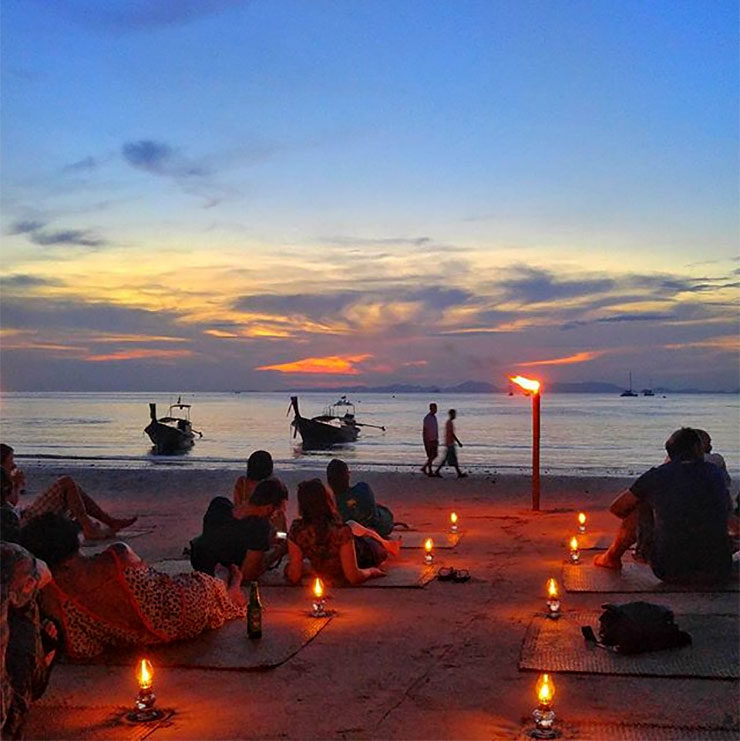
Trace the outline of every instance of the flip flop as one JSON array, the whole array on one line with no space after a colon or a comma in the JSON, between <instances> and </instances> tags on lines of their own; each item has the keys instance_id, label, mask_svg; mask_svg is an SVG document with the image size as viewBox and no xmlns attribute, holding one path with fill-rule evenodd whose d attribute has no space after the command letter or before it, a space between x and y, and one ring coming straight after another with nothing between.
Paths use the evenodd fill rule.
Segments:
<instances>
[{"instance_id":1,"label":"flip flop","mask_svg":"<svg viewBox=\"0 0 740 741\"><path fill-rule=\"evenodd\" d=\"M453 568L452 581L459 583L463 583L469 581L471 577L469 571L466 569L454 570Z\"/></svg>"},{"instance_id":2,"label":"flip flop","mask_svg":"<svg viewBox=\"0 0 740 741\"><path fill-rule=\"evenodd\" d=\"M451 567L440 567L437 572L437 577L439 581L453 581L456 573L455 569Z\"/></svg>"}]
</instances>

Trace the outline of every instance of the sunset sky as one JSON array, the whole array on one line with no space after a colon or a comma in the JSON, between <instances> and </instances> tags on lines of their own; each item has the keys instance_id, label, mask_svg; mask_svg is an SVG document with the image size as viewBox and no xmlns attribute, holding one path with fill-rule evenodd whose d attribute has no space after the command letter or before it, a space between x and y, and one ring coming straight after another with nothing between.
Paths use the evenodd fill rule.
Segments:
<instances>
[{"instance_id":1,"label":"sunset sky","mask_svg":"<svg viewBox=\"0 0 740 741\"><path fill-rule=\"evenodd\" d=\"M553 381L602 380L624 385L631 369L636 386L738 388L738 10L736 0L515 0L332 0L64 0L4 0L2 7L2 260L0 264L1 385L3 390L230 390L389 383L452 384L473 378L503 386L510 371Z\"/></svg>"}]
</instances>

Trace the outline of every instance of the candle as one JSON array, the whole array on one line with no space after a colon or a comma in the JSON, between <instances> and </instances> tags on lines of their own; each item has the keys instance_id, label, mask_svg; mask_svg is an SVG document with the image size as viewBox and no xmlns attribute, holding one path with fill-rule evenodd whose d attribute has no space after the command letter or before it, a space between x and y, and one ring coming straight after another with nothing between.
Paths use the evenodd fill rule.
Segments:
<instances>
[{"instance_id":1,"label":"candle","mask_svg":"<svg viewBox=\"0 0 740 741\"><path fill-rule=\"evenodd\" d=\"M570 541L570 561L574 564L578 564L580 560L580 555L578 550L579 546L577 538L573 536Z\"/></svg>"},{"instance_id":2,"label":"candle","mask_svg":"<svg viewBox=\"0 0 740 741\"><path fill-rule=\"evenodd\" d=\"M559 593L557 583L554 578L550 578L547 583L547 616L553 619L557 619L560 615L560 606Z\"/></svg>"},{"instance_id":3,"label":"candle","mask_svg":"<svg viewBox=\"0 0 740 741\"><path fill-rule=\"evenodd\" d=\"M450 515L450 530L453 534L458 532L458 517L457 513L453 511Z\"/></svg>"},{"instance_id":4,"label":"candle","mask_svg":"<svg viewBox=\"0 0 740 741\"><path fill-rule=\"evenodd\" d=\"M555 686L548 673L540 675L535 688L538 703L538 707L533 712L533 716L535 723L535 729L531 734L533 738L546 739L554 738L558 735L554 728L555 714L552 709L552 705L555 692Z\"/></svg>"},{"instance_id":5,"label":"candle","mask_svg":"<svg viewBox=\"0 0 740 741\"><path fill-rule=\"evenodd\" d=\"M424 559L426 564L430 564L433 562L434 558L432 550L433 548L433 541L431 538L427 538L424 543L425 555Z\"/></svg>"},{"instance_id":6,"label":"candle","mask_svg":"<svg viewBox=\"0 0 740 741\"><path fill-rule=\"evenodd\" d=\"M322 580L320 578L316 578L314 582L312 591L313 595L312 608L311 615L315 617L322 617L326 616L325 604L324 587Z\"/></svg>"},{"instance_id":7,"label":"candle","mask_svg":"<svg viewBox=\"0 0 740 741\"><path fill-rule=\"evenodd\" d=\"M147 659L141 659L137 666L136 677L139 688L134 704L134 709L127 713L126 716L131 722L149 722L161 718L163 713L154 707L156 700L156 696L153 690L153 678L154 672L151 662Z\"/></svg>"},{"instance_id":8,"label":"candle","mask_svg":"<svg viewBox=\"0 0 740 741\"><path fill-rule=\"evenodd\" d=\"M585 512L579 512L577 517L578 523L578 529L579 533L585 533L586 529L586 522L587 518Z\"/></svg>"}]
</instances>

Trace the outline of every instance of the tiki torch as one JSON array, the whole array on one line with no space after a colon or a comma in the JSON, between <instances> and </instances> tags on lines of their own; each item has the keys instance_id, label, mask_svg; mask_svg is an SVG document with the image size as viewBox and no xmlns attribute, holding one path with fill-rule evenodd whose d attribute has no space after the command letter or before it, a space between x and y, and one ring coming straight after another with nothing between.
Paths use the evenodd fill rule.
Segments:
<instances>
[{"instance_id":1,"label":"tiki torch","mask_svg":"<svg viewBox=\"0 0 740 741\"><path fill-rule=\"evenodd\" d=\"M532 449L532 509L537 512L540 508L540 382L536 380L517 375L508 377L510 381L520 387L526 395L532 395L532 432L533 436Z\"/></svg>"}]
</instances>

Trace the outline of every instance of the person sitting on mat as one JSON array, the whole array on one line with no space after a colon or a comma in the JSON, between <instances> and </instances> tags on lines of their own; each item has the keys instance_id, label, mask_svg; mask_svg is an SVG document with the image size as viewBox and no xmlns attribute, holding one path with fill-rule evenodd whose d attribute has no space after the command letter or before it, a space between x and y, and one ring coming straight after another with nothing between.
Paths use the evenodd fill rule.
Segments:
<instances>
[{"instance_id":1,"label":"person sitting on mat","mask_svg":"<svg viewBox=\"0 0 740 741\"><path fill-rule=\"evenodd\" d=\"M269 452L262 450L257 450L250 455L247 464L246 476L242 475L236 480L232 496L235 509L234 513L235 517L243 517L250 513L249 508L249 500L258 483L271 477L273 473L273 460Z\"/></svg>"},{"instance_id":2,"label":"person sitting on mat","mask_svg":"<svg viewBox=\"0 0 740 741\"><path fill-rule=\"evenodd\" d=\"M328 484L333 493L338 512L344 522L353 521L378 533L381 537L386 538L391 534L394 524L393 514L389 508L376 502L374 493L369 485L365 482L360 482L350 487L350 472L346 463L339 459L332 459L328 464L326 472Z\"/></svg>"},{"instance_id":3,"label":"person sitting on mat","mask_svg":"<svg viewBox=\"0 0 740 741\"><path fill-rule=\"evenodd\" d=\"M664 581L683 583L704 583L721 581L729 576L731 568L731 551L728 533L729 500L721 472L717 466L704 460L701 438L693 428L681 428L671 435L665 445L670 461L646 472L614 500L609 510L622 520L614 542L604 554L594 557L595 565L618 570L625 552L636 542L636 560L647 560L657 577Z\"/></svg>"},{"instance_id":4,"label":"person sitting on mat","mask_svg":"<svg viewBox=\"0 0 740 741\"><path fill-rule=\"evenodd\" d=\"M234 517L234 504L225 497L216 497L211 501L203 519L203 533L190 541L190 557L192 568L214 576L217 564L227 567L233 564L240 567L244 580L255 580L262 572L278 563L287 550L285 539L285 506L288 496L287 487L277 479L266 479L258 484L251 495L249 503L252 508L252 513L241 518ZM272 525L272 520L278 521L279 530ZM276 535L281 530L283 534L282 539Z\"/></svg>"},{"instance_id":5,"label":"person sitting on mat","mask_svg":"<svg viewBox=\"0 0 740 741\"><path fill-rule=\"evenodd\" d=\"M73 658L87 658L95 656L107 648L144 646L195 637L204 630L218 628L228 621L246 615L246 600L241 588L241 571L233 565L223 580L197 571L170 576L149 566L126 544L118 541L97 555L85 556L80 554L79 525L61 514L46 513L30 521L21 531L21 545L50 566L53 580L40 591L41 610L61 627L65 654Z\"/></svg>"},{"instance_id":6,"label":"person sitting on mat","mask_svg":"<svg viewBox=\"0 0 740 741\"><path fill-rule=\"evenodd\" d=\"M297 493L299 516L292 524L288 536L288 562L284 572L287 580L294 584L299 583L303 574L303 558L308 558L315 573L331 585L358 585L369 579L386 576L378 566L391 554L398 555L400 545L399 541L386 541L374 531L352 522L343 525L332 496L319 478L299 483Z\"/></svg>"},{"instance_id":7,"label":"person sitting on mat","mask_svg":"<svg viewBox=\"0 0 740 741\"><path fill-rule=\"evenodd\" d=\"M117 518L113 517L106 512L69 476L63 476L56 481L27 507L19 508L20 495L25 493L25 473L15 465L13 448L6 444L0 444L0 504L2 508L2 534L4 540L17 542L19 529L36 517L48 512L64 513L72 517L81 526L84 537L89 540L98 540L108 538L137 521L137 517Z\"/></svg>"}]
</instances>

